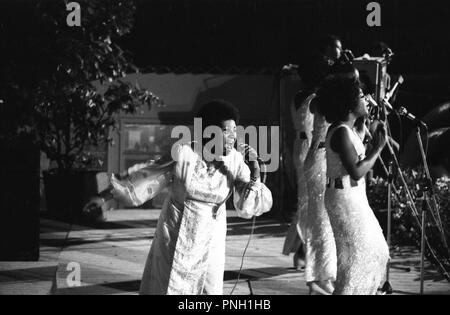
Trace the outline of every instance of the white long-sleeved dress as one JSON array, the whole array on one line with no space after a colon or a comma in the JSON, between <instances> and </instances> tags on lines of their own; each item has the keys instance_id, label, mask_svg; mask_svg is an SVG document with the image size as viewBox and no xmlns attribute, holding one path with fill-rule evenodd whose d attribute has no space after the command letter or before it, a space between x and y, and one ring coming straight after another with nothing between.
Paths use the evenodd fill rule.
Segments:
<instances>
[{"instance_id":1,"label":"white long-sleeved dress","mask_svg":"<svg viewBox=\"0 0 450 315\"><path fill-rule=\"evenodd\" d=\"M115 193L137 205L150 199L165 187L169 188L170 192L164 203L144 271L140 290L140 294L166 294L189 295L208 294L219 295L223 294L223 280L225 260L226 214L225 201L233 190L234 205L240 217L247 218L260 215L270 210L272 206L272 193L262 182L251 183L250 178L250 171L241 154L234 150L226 156L221 157L222 165L218 170L208 171L206 164L198 154L192 150L190 145L180 145L175 150L174 162L157 169L148 167L138 171L135 178L140 176L142 180L136 180L127 184L113 180L112 184L116 189Z\"/></svg>"}]
</instances>

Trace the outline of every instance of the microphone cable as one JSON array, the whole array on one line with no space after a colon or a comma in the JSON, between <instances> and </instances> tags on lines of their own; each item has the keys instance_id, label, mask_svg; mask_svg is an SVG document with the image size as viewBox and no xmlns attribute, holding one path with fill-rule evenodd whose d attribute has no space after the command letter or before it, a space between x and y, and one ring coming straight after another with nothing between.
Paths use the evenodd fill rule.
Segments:
<instances>
[{"instance_id":1,"label":"microphone cable","mask_svg":"<svg viewBox=\"0 0 450 315\"><path fill-rule=\"evenodd\" d=\"M252 222L251 231L242 255L240 268L238 272L238 276L232 289L230 293L230 295L232 295L240 279L243 267L245 256L249 246L254 233L254 231L256 227L256 216L253 216ZM261 184L265 184L267 176L266 171L266 167L264 162L258 158L258 162L260 162L261 168L262 177L261 178ZM253 292L250 285L250 295L253 295Z\"/></svg>"}]
</instances>

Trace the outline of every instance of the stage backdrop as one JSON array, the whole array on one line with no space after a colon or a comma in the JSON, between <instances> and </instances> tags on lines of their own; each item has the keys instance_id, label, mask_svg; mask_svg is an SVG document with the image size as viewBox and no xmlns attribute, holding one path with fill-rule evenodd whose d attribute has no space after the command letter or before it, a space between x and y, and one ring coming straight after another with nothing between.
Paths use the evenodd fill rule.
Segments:
<instances>
[{"instance_id":1,"label":"stage backdrop","mask_svg":"<svg viewBox=\"0 0 450 315\"><path fill-rule=\"evenodd\" d=\"M223 99L232 103L239 108L241 117L240 124L246 127L250 125L259 126L280 126L280 167L278 171L268 174L267 182L274 195L274 213L288 219L295 207L295 183L291 157L293 138L293 130L289 107L295 94L301 86L301 82L296 75L279 73L267 74L200 74L187 73L177 74L168 72L160 74L156 73L149 73L138 75L130 75L126 79L132 82L138 82L141 87L148 89L160 97L164 105L150 109L145 109L134 115L124 115L119 117L119 128L111 132L113 140L108 149L107 173L113 173L121 172L133 164L163 155L169 152L173 143L179 139L170 139L172 128L177 125L183 125L192 126L194 117L201 105L212 99ZM145 207L150 208L161 206L163 195L152 202L146 204Z\"/></svg>"}]
</instances>

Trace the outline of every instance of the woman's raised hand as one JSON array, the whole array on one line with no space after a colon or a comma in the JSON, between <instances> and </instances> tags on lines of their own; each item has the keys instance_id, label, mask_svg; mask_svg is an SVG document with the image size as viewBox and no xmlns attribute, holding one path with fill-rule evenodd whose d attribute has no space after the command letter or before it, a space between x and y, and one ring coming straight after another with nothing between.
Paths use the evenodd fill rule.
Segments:
<instances>
[{"instance_id":1,"label":"woman's raised hand","mask_svg":"<svg viewBox=\"0 0 450 315\"><path fill-rule=\"evenodd\" d=\"M242 144L240 145L241 151L243 148L242 154L244 155L244 159L249 162L257 162L258 155L257 151L250 146L246 144Z\"/></svg>"},{"instance_id":2,"label":"woman's raised hand","mask_svg":"<svg viewBox=\"0 0 450 315\"><path fill-rule=\"evenodd\" d=\"M387 140L387 128L385 123L383 122L379 122L373 134L373 140L374 148L375 148L381 151L386 144Z\"/></svg>"},{"instance_id":3,"label":"woman's raised hand","mask_svg":"<svg viewBox=\"0 0 450 315\"><path fill-rule=\"evenodd\" d=\"M254 178L259 178L260 176L260 167L258 161L258 155L257 151L250 146L246 144L242 144L241 143L240 148L246 162L247 161L248 162L251 173L251 177Z\"/></svg>"}]
</instances>

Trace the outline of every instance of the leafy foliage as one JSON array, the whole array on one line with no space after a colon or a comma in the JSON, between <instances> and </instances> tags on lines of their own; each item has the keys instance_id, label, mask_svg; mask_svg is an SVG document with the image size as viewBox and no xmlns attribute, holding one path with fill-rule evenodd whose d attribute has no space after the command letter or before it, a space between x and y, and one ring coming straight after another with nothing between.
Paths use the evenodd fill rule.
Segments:
<instances>
[{"instance_id":1,"label":"leafy foliage","mask_svg":"<svg viewBox=\"0 0 450 315\"><path fill-rule=\"evenodd\" d=\"M5 19L0 28L0 35L5 35L8 54L1 64L5 69L0 77L0 113L2 125L2 134L11 137L24 133L33 135L35 140L50 159L56 162L60 171L70 170L79 162L87 145L96 145L107 142L109 130L116 125L116 116L119 112L134 113L144 105L150 106L161 103L159 99L149 91L123 79L128 74L138 72L127 52L123 51L117 43L120 37L130 32L133 26L133 19L136 7L133 1L119 1L83 0L79 1L81 8L81 27L68 27L66 21L66 0L20 2L20 12L28 28L21 31L19 23L24 21L16 21L10 16L12 12L3 11ZM12 36L6 36L15 28L19 29L20 40Z\"/></svg>"},{"instance_id":2,"label":"leafy foliage","mask_svg":"<svg viewBox=\"0 0 450 315\"><path fill-rule=\"evenodd\" d=\"M408 198L403 183L398 175L394 180L394 184L399 193L392 192L392 231L393 243L399 245L414 245L420 248L421 240L421 211L427 208L426 236L428 243L426 254L427 258L437 266L447 278L450 282L450 252L448 246L450 242L450 179L445 177L436 179L432 186L435 193L437 208L431 199L427 204L424 198L424 191L426 186L423 180L424 176L424 171L421 167L415 169L407 169L402 172L405 182L411 193L412 199ZM385 208L388 196L387 181L381 178L377 178L372 181L368 187L368 194L369 202L374 210ZM417 211L413 210L413 203Z\"/></svg>"}]
</instances>

